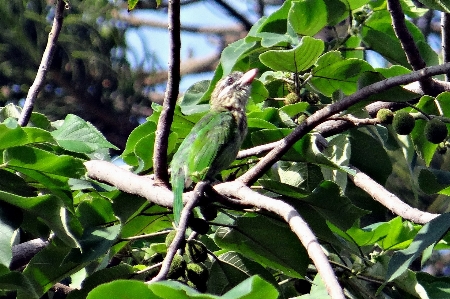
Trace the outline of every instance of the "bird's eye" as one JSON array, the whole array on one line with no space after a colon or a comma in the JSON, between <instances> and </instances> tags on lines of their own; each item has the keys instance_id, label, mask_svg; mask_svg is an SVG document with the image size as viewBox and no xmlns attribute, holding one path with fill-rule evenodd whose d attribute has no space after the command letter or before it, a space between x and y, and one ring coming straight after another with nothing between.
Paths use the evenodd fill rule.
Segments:
<instances>
[{"instance_id":1,"label":"bird's eye","mask_svg":"<svg viewBox=\"0 0 450 299\"><path fill-rule=\"evenodd\" d=\"M234 79L232 77L228 77L226 83L227 81L227 85L230 85L234 83Z\"/></svg>"}]
</instances>

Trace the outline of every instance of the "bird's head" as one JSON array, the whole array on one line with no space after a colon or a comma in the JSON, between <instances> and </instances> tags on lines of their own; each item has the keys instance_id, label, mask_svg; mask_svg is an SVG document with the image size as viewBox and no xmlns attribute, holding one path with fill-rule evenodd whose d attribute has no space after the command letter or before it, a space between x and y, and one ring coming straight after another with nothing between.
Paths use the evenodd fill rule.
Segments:
<instances>
[{"instance_id":1,"label":"bird's head","mask_svg":"<svg viewBox=\"0 0 450 299\"><path fill-rule=\"evenodd\" d=\"M251 90L251 83L256 76L258 71L257 69L253 69L245 73L239 72L233 72L218 82L211 96L210 105L212 110L228 109L229 110L238 110L245 111L246 104Z\"/></svg>"}]
</instances>

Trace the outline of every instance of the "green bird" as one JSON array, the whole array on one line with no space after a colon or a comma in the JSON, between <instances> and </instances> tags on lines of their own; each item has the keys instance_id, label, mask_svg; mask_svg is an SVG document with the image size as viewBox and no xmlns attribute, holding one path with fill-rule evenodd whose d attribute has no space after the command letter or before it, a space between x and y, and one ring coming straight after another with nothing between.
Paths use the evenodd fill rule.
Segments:
<instances>
[{"instance_id":1,"label":"green bird","mask_svg":"<svg viewBox=\"0 0 450 299\"><path fill-rule=\"evenodd\" d=\"M246 106L251 89L251 84L257 73L257 69L253 69L245 73L239 72L233 72L217 83L210 99L210 111L200 119L181 144L174 156L171 163L171 183L174 196L173 212L176 226L178 225L183 207L182 196L184 188L190 186L192 182L213 181L215 176L230 165L235 159L247 132Z\"/></svg>"}]
</instances>

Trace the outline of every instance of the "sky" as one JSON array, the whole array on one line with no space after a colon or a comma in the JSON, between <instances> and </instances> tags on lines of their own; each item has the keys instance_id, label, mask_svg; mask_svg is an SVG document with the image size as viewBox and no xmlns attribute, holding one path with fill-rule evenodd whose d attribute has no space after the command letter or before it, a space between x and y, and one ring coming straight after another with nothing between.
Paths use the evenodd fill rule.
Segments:
<instances>
[{"instance_id":1,"label":"sky","mask_svg":"<svg viewBox=\"0 0 450 299\"><path fill-rule=\"evenodd\" d=\"M159 63L162 68L167 68L168 55L167 51L169 46L168 31L164 29L146 27L132 30L127 30L126 40L133 49L133 51L128 52L127 57L133 68L143 63L145 55L155 58ZM235 24L236 21L227 15L225 11L218 5L211 1L202 1L185 6L181 8L181 24L193 26L225 26ZM217 52L216 46L209 41L207 36L203 34L187 33L182 32L181 40L182 44L181 53L181 57L182 61L190 55L194 57L205 57ZM165 11L157 10L138 10L130 13L140 18L161 21L167 23L167 15ZM207 79L211 79L213 73L206 73L196 75L184 76L180 84L180 91L184 91L190 86L196 82ZM227 1L244 14L248 10L247 5L251 5L253 1L234 1ZM144 68L148 69L150 64L144 64ZM256 22L256 20L251 21Z\"/></svg>"}]
</instances>

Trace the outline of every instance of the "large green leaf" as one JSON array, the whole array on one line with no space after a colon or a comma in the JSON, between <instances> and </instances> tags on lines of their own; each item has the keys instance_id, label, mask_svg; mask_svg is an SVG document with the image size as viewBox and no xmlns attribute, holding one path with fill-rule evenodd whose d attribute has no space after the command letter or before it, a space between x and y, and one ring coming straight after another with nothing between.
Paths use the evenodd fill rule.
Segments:
<instances>
[{"instance_id":1,"label":"large green leaf","mask_svg":"<svg viewBox=\"0 0 450 299\"><path fill-rule=\"evenodd\" d=\"M227 227L222 227L217 230L214 239L219 246L226 249L236 251L264 265L280 271L287 275L299 278L303 276L306 270L309 259L305 249L297 238L288 227L280 223L261 216L255 217L241 217L236 220L235 224L235 228Z\"/></svg>"},{"instance_id":2,"label":"large green leaf","mask_svg":"<svg viewBox=\"0 0 450 299\"><path fill-rule=\"evenodd\" d=\"M244 280L254 275L259 275L267 281L272 283L277 288L277 283L273 276L269 271L259 264L246 258L237 252L229 251L217 257L212 264L210 270L210 275L207 288L209 292L219 295L223 294L227 291L234 287Z\"/></svg>"},{"instance_id":3,"label":"large green leaf","mask_svg":"<svg viewBox=\"0 0 450 299\"><path fill-rule=\"evenodd\" d=\"M369 46L373 50L381 54L388 60L394 64L399 64L405 67L410 68L408 61L399 41L395 34L391 25L391 18L389 12L385 10L379 10L371 14L360 31L363 42ZM434 65L437 61L437 54L431 49L422 33L414 24L407 20L405 20L407 27L418 47L421 56L427 65ZM389 48L385 46L389 44Z\"/></svg>"},{"instance_id":4,"label":"large green leaf","mask_svg":"<svg viewBox=\"0 0 450 299\"><path fill-rule=\"evenodd\" d=\"M426 248L440 240L450 227L450 213L446 213L440 215L423 226L418 233L409 247L403 250L395 252L390 261L386 275L386 280L391 281L398 277L405 272L414 260L419 257Z\"/></svg>"},{"instance_id":5,"label":"large green leaf","mask_svg":"<svg viewBox=\"0 0 450 299\"><path fill-rule=\"evenodd\" d=\"M0 124L0 149L3 149L11 147L24 145L34 143L40 143L44 142L55 143L55 141L49 132L38 128L31 128L33 127L23 128L16 124L12 125Z\"/></svg>"},{"instance_id":6,"label":"large green leaf","mask_svg":"<svg viewBox=\"0 0 450 299\"><path fill-rule=\"evenodd\" d=\"M9 193L0 191L0 200L20 208L28 211L36 217L40 217L43 222L54 231L56 235L68 245L72 247L79 247L79 243L71 230L71 226L69 225L69 221L74 221L69 218L69 212L65 209L62 201L55 196L50 194L32 197L24 197Z\"/></svg>"},{"instance_id":7,"label":"large green leaf","mask_svg":"<svg viewBox=\"0 0 450 299\"><path fill-rule=\"evenodd\" d=\"M300 45L290 50L270 50L264 53L259 56L261 62L270 68L276 71L297 72L301 72L306 70L312 66L323 51L324 49L324 41L307 36L302 38Z\"/></svg>"},{"instance_id":8,"label":"large green leaf","mask_svg":"<svg viewBox=\"0 0 450 299\"><path fill-rule=\"evenodd\" d=\"M25 276L31 283L33 287L28 291L33 291L40 296L50 289L55 283L60 281L83 268L87 265L69 262L63 263L64 259L71 249L70 247L66 247L59 243L58 245L54 244L47 246L34 256L29 263L23 273ZM20 292L18 298L23 299L29 298L25 292Z\"/></svg>"},{"instance_id":9,"label":"large green leaf","mask_svg":"<svg viewBox=\"0 0 450 299\"><path fill-rule=\"evenodd\" d=\"M37 299L41 297L36 293L27 277L21 273L13 271L15 272L10 272L0 276L0 290L5 291L13 291L17 290L20 293L24 295L24 298L32 298Z\"/></svg>"},{"instance_id":10,"label":"large green leaf","mask_svg":"<svg viewBox=\"0 0 450 299\"><path fill-rule=\"evenodd\" d=\"M102 133L95 128L91 123L87 122L75 115L69 114L65 119L61 127L51 133L61 147L65 148L67 150L79 153L90 154L100 150L114 149L118 149L118 148L106 140Z\"/></svg>"},{"instance_id":11,"label":"large green leaf","mask_svg":"<svg viewBox=\"0 0 450 299\"><path fill-rule=\"evenodd\" d=\"M350 130L351 152L350 164L361 170L379 183L383 185L386 181L388 177L392 172L392 163L383 146L371 136L359 130ZM368 163L368 158L370 159L370 163Z\"/></svg>"},{"instance_id":12,"label":"large green leaf","mask_svg":"<svg viewBox=\"0 0 450 299\"><path fill-rule=\"evenodd\" d=\"M358 81L361 75L365 72L373 70L372 66L363 60L351 58L352 59L344 59L339 52L331 51L333 52L328 52L320 57L317 61L316 65L313 70L313 77L310 81L311 85L323 94L329 97L336 91L341 91L345 94L350 94L355 92L358 87Z\"/></svg>"},{"instance_id":13,"label":"large green leaf","mask_svg":"<svg viewBox=\"0 0 450 299\"><path fill-rule=\"evenodd\" d=\"M0 264L8 268L9 268L12 258L12 242L14 235L15 231L20 227L23 217L21 212L18 208L4 202L0 202ZM0 282L1 284L1 277Z\"/></svg>"},{"instance_id":14,"label":"large green leaf","mask_svg":"<svg viewBox=\"0 0 450 299\"><path fill-rule=\"evenodd\" d=\"M38 171L44 174L75 178L80 178L85 174L86 170L82 161L67 155L58 155L39 149L27 146L18 146L20 147L7 148L3 153L2 163L4 163L6 167L14 169L18 171L22 169L29 169Z\"/></svg>"}]
</instances>

